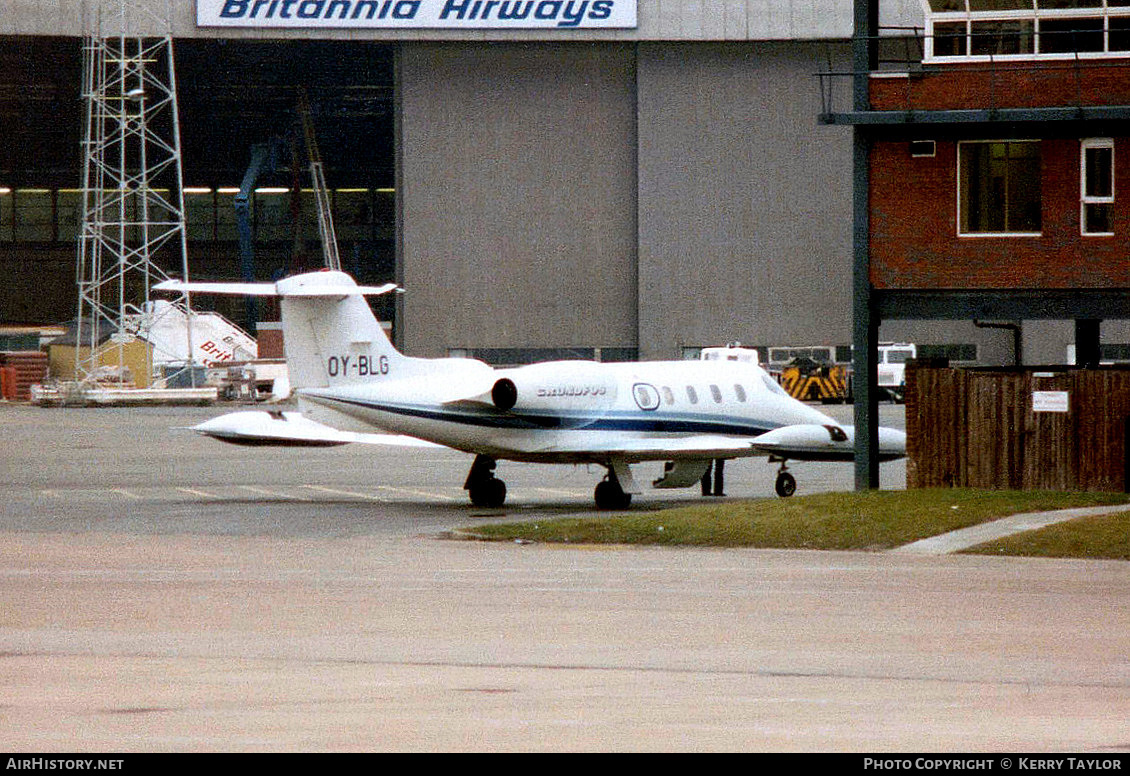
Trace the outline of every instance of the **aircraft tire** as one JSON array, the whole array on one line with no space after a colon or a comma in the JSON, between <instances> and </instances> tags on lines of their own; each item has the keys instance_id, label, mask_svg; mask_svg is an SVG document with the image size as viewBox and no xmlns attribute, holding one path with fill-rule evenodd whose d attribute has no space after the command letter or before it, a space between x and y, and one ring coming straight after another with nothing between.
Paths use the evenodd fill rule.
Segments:
<instances>
[{"instance_id":1,"label":"aircraft tire","mask_svg":"<svg viewBox=\"0 0 1130 776\"><path fill-rule=\"evenodd\" d=\"M497 508L502 506L505 502L507 491L504 481L498 478L491 477L469 488L469 496L473 506L488 508Z\"/></svg>"},{"instance_id":2,"label":"aircraft tire","mask_svg":"<svg viewBox=\"0 0 1130 776\"><path fill-rule=\"evenodd\" d=\"M778 496L784 498L791 497L796 492L796 481L794 477L787 472L780 472L775 483L775 490Z\"/></svg>"},{"instance_id":3,"label":"aircraft tire","mask_svg":"<svg viewBox=\"0 0 1130 776\"><path fill-rule=\"evenodd\" d=\"M617 481L611 480L603 480L597 484L594 493L594 498L597 509L602 510L621 510L629 507L631 500L631 494L624 492Z\"/></svg>"}]
</instances>

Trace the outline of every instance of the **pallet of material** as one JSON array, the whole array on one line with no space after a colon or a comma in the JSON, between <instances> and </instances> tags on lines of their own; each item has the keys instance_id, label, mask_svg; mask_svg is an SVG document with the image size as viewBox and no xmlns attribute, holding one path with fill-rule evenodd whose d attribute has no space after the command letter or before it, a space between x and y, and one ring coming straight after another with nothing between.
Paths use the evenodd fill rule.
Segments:
<instances>
[{"instance_id":1,"label":"pallet of material","mask_svg":"<svg viewBox=\"0 0 1130 776\"><path fill-rule=\"evenodd\" d=\"M48 354L38 351L2 351L0 355L0 368L7 370L6 389L3 397L10 400L25 401L31 399L31 386L43 382L48 372Z\"/></svg>"},{"instance_id":2,"label":"pallet of material","mask_svg":"<svg viewBox=\"0 0 1130 776\"><path fill-rule=\"evenodd\" d=\"M34 385L31 390L32 403L42 406L136 406L159 405L209 405L217 401L217 390L214 386L178 389L91 387L70 384L59 386Z\"/></svg>"}]
</instances>

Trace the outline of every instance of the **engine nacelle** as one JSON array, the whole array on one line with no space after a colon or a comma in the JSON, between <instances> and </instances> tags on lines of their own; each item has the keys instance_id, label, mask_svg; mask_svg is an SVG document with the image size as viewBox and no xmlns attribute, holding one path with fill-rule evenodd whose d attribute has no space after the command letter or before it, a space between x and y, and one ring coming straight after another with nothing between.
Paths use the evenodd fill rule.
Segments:
<instances>
[{"instance_id":1,"label":"engine nacelle","mask_svg":"<svg viewBox=\"0 0 1130 776\"><path fill-rule=\"evenodd\" d=\"M617 396L617 382L599 363L583 361L565 361L540 363L504 371L505 376L496 381L491 391L491 400L498 409L518 413L604 409L612 406Z\"/></svg>"}]
</instances>

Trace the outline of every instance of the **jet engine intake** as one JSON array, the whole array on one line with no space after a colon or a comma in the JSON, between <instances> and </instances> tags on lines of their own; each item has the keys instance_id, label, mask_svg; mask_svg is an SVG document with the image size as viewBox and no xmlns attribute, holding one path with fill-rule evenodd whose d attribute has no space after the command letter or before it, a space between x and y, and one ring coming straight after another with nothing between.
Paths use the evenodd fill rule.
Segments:
<instances>
[{"instance_id":1,"label":"jet engine intake","mask_svg":"<svg viewBox=\"0 0 1130 776\"><path fill-rule=\"evenodd\" d=\"M504 411L508 411L514 408L517 403L518 397L518 390L514 381L508 378L500 378L494 385L491 392L492 401L497 408Z\"/></svg>"}]
</instances>

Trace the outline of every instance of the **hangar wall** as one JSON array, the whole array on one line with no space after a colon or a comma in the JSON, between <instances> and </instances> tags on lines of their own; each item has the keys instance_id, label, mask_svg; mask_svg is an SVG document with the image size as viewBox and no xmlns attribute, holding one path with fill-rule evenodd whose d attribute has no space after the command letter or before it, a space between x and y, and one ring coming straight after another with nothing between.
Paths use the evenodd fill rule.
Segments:
<instances>
[{"instance_id":1,"label":"hangar wall","mask_svg":"<svg viewBox=\"0 0 1130 776\"><path fill-rule=\"evenodd\" d=\"M634 68L633 47L619 44L403 44L398 67L400 249L401 281L409 292L403 297L404 348L413 355L445 355L448 348L525 348L541 346L636 347L636 188Z\"/></svg>"},{"instance_id":2,"label":"hangar wall","mask_svg":"<svg viewBox=\"0 0 1130 776\"><path fill-rule=\"evenodd\" d=\"M824 342L831 332L851 331L851 134L815 125L818 99L814 77L829 56L846 64L849 52L846 44L764 42L751 44L642 44L639 57L640 199L640 346L642 358L678 357L683 346L703 346L738 341L757 345Z\"/></svg>"},{"instance_id":3,"label":"hangar wall","mask_svg":"<svg viewBox=\"0 0 1130 776\"><path fill-rule=\"evenodd\" d=\"M739 340L751 343L824 342L831 332L850 331L850 134L817 125L814 74L826 55L847 59L846 44L791 43L743 44L557 44L402 44L399 70L401 243L405 343L410 353L436 355L453 348L561 346L638 347L640 358L678 358L682 348Z\"/></svg>"}]
</instances>

